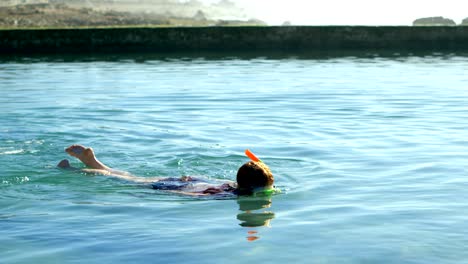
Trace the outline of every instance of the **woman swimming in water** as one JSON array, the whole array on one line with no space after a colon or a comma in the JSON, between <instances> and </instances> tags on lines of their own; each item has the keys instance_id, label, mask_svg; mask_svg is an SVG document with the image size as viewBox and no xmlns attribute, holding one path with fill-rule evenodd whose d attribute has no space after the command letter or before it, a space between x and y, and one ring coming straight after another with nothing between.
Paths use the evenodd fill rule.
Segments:
<instances>
[{"instance_id":1,"label":"woman swimming in water","mask_svg":"<svg viewBox=\"0 0 468 264\"><path fill-rule=\"evenodd\" d=\"M73 168L67 159L62 160L57 166L63 168L78 170L82 172L103 175L121 179L136 183L140 183L148 185L154 189L167 191L181 194L198 196L209 195L249 195L257 193L271 193L275 192L274 184L274 178L269 168L261 161L249 152L246 154L254 160L246 163L240 167L237 173L236 182L231 181L213 180L208 181L202 178L198 178L189 176L161 178L163 177L151 178L135 176L127 172L113 169L100 162L96 157L92 148L88 148L81 145L72 145L64 150L70 155L77 158L89 168L83 169Z\"/></svg>"}]
</instances>

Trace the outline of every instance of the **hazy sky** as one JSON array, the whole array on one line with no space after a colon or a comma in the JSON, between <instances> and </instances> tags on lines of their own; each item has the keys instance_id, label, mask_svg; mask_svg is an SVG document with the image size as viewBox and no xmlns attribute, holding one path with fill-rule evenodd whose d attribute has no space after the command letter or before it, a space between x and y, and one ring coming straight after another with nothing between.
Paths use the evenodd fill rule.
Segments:
<instances>
[{"instance_id":1,"label":"hazy sky","mask_svg":"<svg viewBox=\"0 0 468 264\"><path fill-rule=\"evenodd\" d=\"M249 14L270 24L281 24L285 21L289 21L293 24L318 25L411 25L414 20L421 17L440 16L453 19L458 25L463 19L468 17L468 0L389 0L385 1L371 0L321 0L321 1L309 0L231 0L247 10ZM201 0L205 2L217 2L217 0Z\"/></svg>"}]
</instances>

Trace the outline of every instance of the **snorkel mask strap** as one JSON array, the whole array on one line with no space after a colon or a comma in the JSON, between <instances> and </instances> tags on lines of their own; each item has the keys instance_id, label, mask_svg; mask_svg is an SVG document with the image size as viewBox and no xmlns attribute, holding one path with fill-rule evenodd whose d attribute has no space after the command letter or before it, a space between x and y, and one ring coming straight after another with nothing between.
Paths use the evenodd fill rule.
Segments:
<instances>
[{"instance_id":1,"label":"snorkel mask strap","mask_svg":"<svg viewBox=\"0 0 468 264\"><path fill-rule=\"evenodd\" d=\"M258 188L253 191L253 196L270 196L276 193L279 193L280 191L274 187L270 187L272 188Z\"/></svg>"}]
</instances>

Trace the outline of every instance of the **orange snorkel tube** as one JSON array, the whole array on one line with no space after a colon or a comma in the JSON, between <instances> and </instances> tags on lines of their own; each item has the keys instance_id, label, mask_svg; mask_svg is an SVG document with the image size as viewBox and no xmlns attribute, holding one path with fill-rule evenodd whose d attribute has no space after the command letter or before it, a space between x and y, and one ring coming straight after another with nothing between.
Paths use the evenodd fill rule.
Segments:
<instances>
[{"instance_id":1,"label":"orange snorkel tube","mask_svg":"<svg viewBox=\"0 0 468 264\"><path fill-rule=\"evenodd\" d=\"M252 161L257 162L262 162L259 158L254 155L249 149L246 149L245 152L246 156L250 158Z\"/></svg>"}]
</instances>

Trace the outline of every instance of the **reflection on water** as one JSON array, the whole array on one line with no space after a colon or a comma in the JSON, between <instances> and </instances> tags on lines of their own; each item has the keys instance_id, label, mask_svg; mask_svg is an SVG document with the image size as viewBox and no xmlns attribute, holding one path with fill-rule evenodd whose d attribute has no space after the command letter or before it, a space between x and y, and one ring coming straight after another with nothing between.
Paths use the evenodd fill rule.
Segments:
<instances>
[{"instance_id":1,"label":"reflection on water","mask_svg":"<svg viewBox=\"0 0 468 264\"><path fill-rule=\"evenodd\" d=\"M250 228L261 227L271 227L270 222L275 216L274 212L268 211L263 210L269 208L270 208L272 203L271 196L265 196L261 197L242 197L237 200L238 205L239 203L239 208L242 212L237 215L237 219L241 222L240 225L244 227ZM259 239L258 231L254 230L249 230L247 238L248 241L254 241Z\"/></svg>"}]
</instances>

